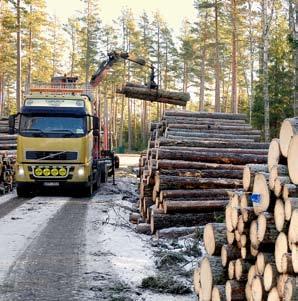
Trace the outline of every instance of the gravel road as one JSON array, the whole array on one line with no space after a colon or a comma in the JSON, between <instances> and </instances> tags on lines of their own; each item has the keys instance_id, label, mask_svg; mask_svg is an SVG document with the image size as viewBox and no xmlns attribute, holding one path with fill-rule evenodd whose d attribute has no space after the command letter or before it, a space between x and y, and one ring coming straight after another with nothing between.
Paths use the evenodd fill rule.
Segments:
<instances>
[{"instance_id":1,"label":"gravel road","mask_svg":"<svg viewBox=\"0 0 298 301\"><path fill-rule=\"evenodd\" d=\"M121 168L118 172L117 186L113 186L111 181L101 187L99 191L90 199L83 199L64 196L38 196L31 199L17 198L14 193L0 197L0 301L76 301L106 300L117 301L180 301L195 300L190 296L178 296L157 294L140 288L141 280L145 277L156 273L153 253L149 246L150 237L136 234L128 222L129 211L138 198L136 190L137 178L130 172L138 161L138 155L129 155L126 161L125 156L121 156Z\"/></svg>"}]
</instances>

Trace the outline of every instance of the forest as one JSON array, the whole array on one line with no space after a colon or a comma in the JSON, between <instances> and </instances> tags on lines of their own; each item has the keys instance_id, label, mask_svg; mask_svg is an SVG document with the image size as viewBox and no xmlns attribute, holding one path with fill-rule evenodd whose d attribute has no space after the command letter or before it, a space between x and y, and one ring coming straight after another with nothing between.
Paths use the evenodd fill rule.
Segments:
<instances>
[{"instance_id":1,"label":"forest","mask_svg":"<svg viewBox=\"0 0 298 301\"><path fill-rule=\"evenodd\" d=\"M295 114L297 94L295 74L297 56L297 37L295 31L295 18L298 8L294 0L193 0L193 8L196 14L196 21L185 19L181 22L180 32L176 33L167 23L164 17L159 11L153 12L144 11L141 15L135 15L130 8L123 8L121 14L111 25L105 24L100 17L100 0L82 0L82 9L65 22L61 22L58 17L47 12L45 0L0 0L0 115L6 116L17 111L21 105L22 96L34 82L50 82L51 77L65 74L79 77L82 83L87 83L109 51L116 50L126 51L153 63L156 69L156 81L160 88L169 90L188 92L192 95L186 109L196 111L246 113L249 121L252 125L261 130L266 141L275 136L282 120ZM147 83L151 70L124 61L115 66L95 92L100 103L100 113L103 121L108 125L111 132L113 147L118 150L138 151L146 146L150 122L160 118L165 109L171 108L171 105L144 102L134 99L128 99L116 92L125 82Z\"/></svg>"}]
</instances>

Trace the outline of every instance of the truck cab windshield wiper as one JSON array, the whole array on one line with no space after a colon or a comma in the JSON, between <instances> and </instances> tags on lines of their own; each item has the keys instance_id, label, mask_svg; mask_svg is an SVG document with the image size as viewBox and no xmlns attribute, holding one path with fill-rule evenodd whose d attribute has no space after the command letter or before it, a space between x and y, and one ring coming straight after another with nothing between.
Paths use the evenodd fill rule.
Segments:
<instances>
[{"instance_id":1,"label":"truck cab windshield wiper","mask_svg":"<svg viewBox=\"0 0 298 301\"><path fill-rule=\"evenodd\" d=\"M32 128L28 129L22 129L21 132L24 133L24 132L27 133L32 133L32 135L34 135L45 136L45 132L40 129Z\"/></svg>"},{"instance_id":2,"label":"truck cab windshield wiper","mask_svg":"<svg viewBox=\"0 0 298 301\"><path fill-rule=\"evenodd\" d=\"M54 129L54 130L47 131L50 133L57 133L66 134L63 136L74 136L77 134L75 133L71 130L67 129L60 129L62 130L58 129Z\"/></svg>"}]
</instances>

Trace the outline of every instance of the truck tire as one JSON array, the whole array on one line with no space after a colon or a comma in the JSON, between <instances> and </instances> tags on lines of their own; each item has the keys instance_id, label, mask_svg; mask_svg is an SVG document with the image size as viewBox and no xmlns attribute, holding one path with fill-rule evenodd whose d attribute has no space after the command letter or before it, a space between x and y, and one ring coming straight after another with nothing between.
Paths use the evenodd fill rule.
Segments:
<instances>
[{"instance_id":1,"label":"truck tire","mask_svg":"<svg viewBox=\"0 0 298 301\"><path fill-rule=\"evenodd\" d=\"M18 197L21 197L28 198L32 196L32 192L29 185L23 185L25 184L20 185L18 183L16 189Z\"/></svg>"},{"instance_id":2,"label":"truck tire","mask_svg":"<svg viewBox=\"0 0 298 301\"><path fill-rule=\"evenodd\" d=\"M81 187L80 192L79 191L80 196L85 197L91 197L93 194L93 184L90 185Z\"/></svg>"},{"instance_id":3,"label":"truck tire","mask_svg":"<svg viewBox=\"0 0 298 301\"><path fill-rule=\"evenodd\" d=\"M114 158L115 162L115 167L117 170L120 166L120 160L119 156L115 156Z\"/></svg>"},{"instance_id":4,"label":"truck tire","mask_svg":"<svg viewBox=\"0 0 298 301\"><path fill-rule=\"evenodd\" d=\"M102 164L104 165L101 165L100 173L101 183L106 183L107 181L108 174L106 169L106 165Z\"/></svg>"}]
</instances>

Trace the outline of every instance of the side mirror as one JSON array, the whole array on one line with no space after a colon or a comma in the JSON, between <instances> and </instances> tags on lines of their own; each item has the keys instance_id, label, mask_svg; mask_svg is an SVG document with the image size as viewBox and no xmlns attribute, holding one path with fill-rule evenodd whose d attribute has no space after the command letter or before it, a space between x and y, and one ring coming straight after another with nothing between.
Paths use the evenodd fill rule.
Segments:
<instances>
[{"instance_id":1,"label":"side mirror","mask_svg":"<svg viewBox=\"0 0 298 301\"><path fill-rule=\"evenodd\" d=\"M93 116L93 130L99 130L99 118L95 116Z\"/></svg>"},{"instance_id":2,"label":"side mirror","mask_svg":"<svg viewBox=\"0 0 298 301\"><path fill-rule=\"evenodd\" d=\"M93 130L93 135L94 137L98 137L100 135L100 131L98 130Z\"/></svg>"},{"instance_id":3,"label":"side mirror","mask_svg":"<svg viewBox=\"0 0 298 301\"><path fill-rule=\"evenodd\" d=\"M17 115L18 114L13 114L15 115L10 115L9 118L9 134L12 135L16 133L15 126L15 119Z\"/></svg>"}]
</instances>

